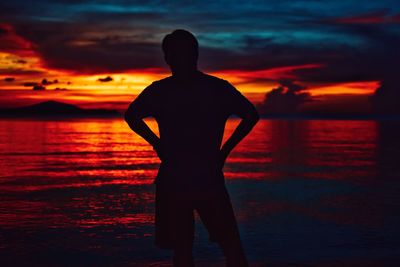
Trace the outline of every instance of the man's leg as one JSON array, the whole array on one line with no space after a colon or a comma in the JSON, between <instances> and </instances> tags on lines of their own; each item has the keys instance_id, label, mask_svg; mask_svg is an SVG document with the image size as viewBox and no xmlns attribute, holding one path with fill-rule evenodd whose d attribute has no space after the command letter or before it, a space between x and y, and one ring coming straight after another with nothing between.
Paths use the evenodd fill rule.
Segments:
<instances>
[{"instance_id":1,"label":"man's leg","mask_svg":"<svg viewBox=\"0 0 400 267\"><path fill-rule=\"evenodd\" d=\"M192 254L193 241L194 237L194 217L192 203L189 199L181 195L175 190L171 190L171 188L158 183L156 187L156 210L155 223L156 227L155 231L156 237L156 244L159 248L172 249L173 251L173 262L175 267L190 267L194 266Z\"/></svg>"},{"instance_id":2,"label":"man's leg","mask_svg":"<svg viewBox=\"0 0 400 267\"><path fill-rule=\"evenodd\" d=\"M210 240L218 242L226 258L226 267L247 267L248 263L242 246L236 220L230 199L225 187L222 190L215 195L199 201L196 206L198 212L201 219L208 231L210 236Z\"/></svg>"},{"instance_id":3,"label":"man's leg","mask_svg":"<svg viewBox=\"0 0 400 267\"><path fill-rule=\"evenodd\" d=\"M178 217L176 221L177 222L176 229L175 234L176 232L176 237L174 247L174 251L173 262L175 267L193 267L194 265L192 250L193 251L194 227L194 222L193 211L191 208L190 210L186 210L181 213Z\"/></svg>"},{"instance_id":4,"label":"man's leg","mask_svg":"<svg viewBox=\"0 0 400 267\"><path fill-rule=\"evenodd\" d=\"M174 222L174 239L173 259L173 263L175 267L194 267L194 262L192 252L193 248L194 234L194 219L193 208L189 199L177 199L176 206L177 204L177 208L172 216L174 216L173 220Z\"/></svg>"}]
</instances>

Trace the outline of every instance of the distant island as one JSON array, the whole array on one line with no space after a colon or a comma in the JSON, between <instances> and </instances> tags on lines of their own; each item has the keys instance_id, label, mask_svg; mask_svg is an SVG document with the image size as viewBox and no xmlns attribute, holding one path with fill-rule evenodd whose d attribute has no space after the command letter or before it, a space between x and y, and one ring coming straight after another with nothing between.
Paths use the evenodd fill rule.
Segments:
<instances>
[{"instance_id":1,"label":"distant island","mask_svg":"<svg viewBox=\"0 0 400 267\"><path fill-rule=\"evenodd\" d=\"M260 114L261 119L282 120L391 120L400 121L400 115L391 115L369 114L342 114L320 113L301 113L297 114Z\"/></svg>"},{"instance_id":2,"label":"distant island","mask_svg":"<svg viewBox=\"0 0 400 267\"><path fill-rule=\"evenodd\" d=\"M74 105L57 101L51 100L23 107L13 108L4 108L0 109L0 117L61 117L65 118L72 117L121 117L121 115L118 111L114 110L100 109L86 109L78 107Z\"/></svg>"},{"instance_id":3,"label":"distant island","mask_svg":"<svg viewBox=\"0 0 400 267\"><path fill-rule=\"evenodd\" d=\"M99 118L103 117L118 118L123 118L122 114L116 110L100 109L91 109L81 108L75 105L51 100L27 106L15 108L0 108L0 118L86 118ZM257 107L262 118L265 119L313 120L317 119L326 120L371 120L369 119L378 120L400 120L400 115L368 114L346 113L314 112L296 112L290 113L266 112L258 105Z\"/></svg>"}]
</instances>

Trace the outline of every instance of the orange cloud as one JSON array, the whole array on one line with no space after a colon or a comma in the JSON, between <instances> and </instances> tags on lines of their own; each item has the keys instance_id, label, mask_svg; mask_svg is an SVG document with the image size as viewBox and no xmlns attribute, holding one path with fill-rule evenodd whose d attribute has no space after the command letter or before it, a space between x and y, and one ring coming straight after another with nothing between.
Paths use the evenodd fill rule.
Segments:
<instances>
[{"instance_id":1,"label":"orange cloud","mask_svg":"<svg viewBox=\"0 0 400 267\"><path fill-rule=\"evenodd\" d=\"M380 81L365 81L363 82L351 82L331 84L325 85L313 86L308 90L312 96L325 95L338 95L345 94L366 95L373 94L375 90L379 87Z\"/></svg>"},{"instance_id":2,"label":"orange cloud","mask_svg":"<svg viewBox=\"0 0 400 267\"><path fill-rule=\"evenodd\" d=\"M45 68L41 58L34 49L34 45L30 42L18 35L13 27L9 24L1 23L0 28L0 77L4 78L7 76L17 76L20 78L28 78L33 76L42 75L49 71Z\"/></svg>"}]
</instances>

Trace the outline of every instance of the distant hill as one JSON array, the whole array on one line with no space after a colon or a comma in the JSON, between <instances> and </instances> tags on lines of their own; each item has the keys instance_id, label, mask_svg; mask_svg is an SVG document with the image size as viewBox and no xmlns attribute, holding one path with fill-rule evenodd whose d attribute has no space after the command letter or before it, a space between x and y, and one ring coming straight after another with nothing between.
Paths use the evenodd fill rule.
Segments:
<instances>
[{"instance_id":1,"label":"distant hill","mask_svg":"<svg viewBox=\"0 0 400 267\"><path fill-rule=\"evenodd\" d=\"M0 117L121 117L121 115L118 111L114 110L98 109L83 109L71 104L51 100L23 107L16 108L0 109Z\"/></svg>"}]
</instances>

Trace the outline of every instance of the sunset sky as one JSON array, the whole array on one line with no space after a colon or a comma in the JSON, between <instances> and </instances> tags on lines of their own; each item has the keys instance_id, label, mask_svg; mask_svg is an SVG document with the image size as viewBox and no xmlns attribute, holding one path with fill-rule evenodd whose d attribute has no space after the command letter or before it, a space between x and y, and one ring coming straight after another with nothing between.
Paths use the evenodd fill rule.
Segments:
<instances>
[{"instance_id":1,"label":"sunset sky","mask_svg":"<svg viewBox=\"0 0 400 267\"><path fill-rule=\"evenodd\" d=\"M142 89L153 81L169 75L169 70L164 62L160 44L164 35L178 28L184 28L193 32L199 40L200 46L199 68L205 72L227 79L255 103L262 101L266 93L288 80L302 86L301 92L309 93L314 101L304 103L311 109L342 109L367 110L369 104L368 99L382 83L385 90L396 91L394 95L398 96L397 75L400 58L400 2L387 0L375 1L240 1L197 1L184 4L168 1L96 1L44 0L29 1L13 0L0 3L0 107L22 106L51 99L76 104L82 107L124 109Z\"/></svg>"}]
</instances>

